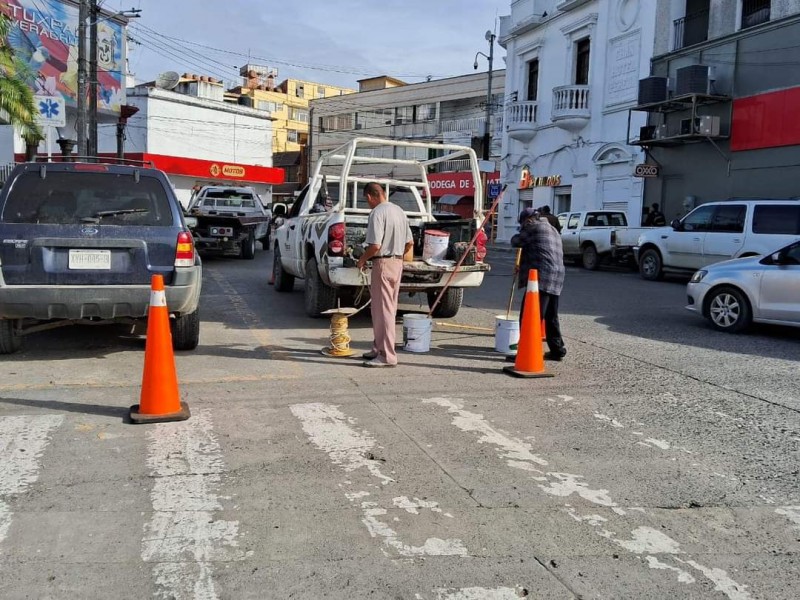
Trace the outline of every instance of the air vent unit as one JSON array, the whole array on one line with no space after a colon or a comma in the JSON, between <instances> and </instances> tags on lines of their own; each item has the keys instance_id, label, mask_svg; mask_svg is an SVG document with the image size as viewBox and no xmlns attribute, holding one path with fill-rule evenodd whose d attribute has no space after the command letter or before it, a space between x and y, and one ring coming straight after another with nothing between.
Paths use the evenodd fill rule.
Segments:
<instances>
[{"instance_id":1,"label":"air vent unit","mask_svg":"<svg viewBox=\"0 0 800 600\"><path fill-rule=\"evenodd\" d=\"M644 126L640 128L639 141L647 141L655 139L655 134L656 126Z\"/></svg>"},{"instance_id":2,"label":"air vent unit","mask_svg":"<svg viewBox=\"0 0 800 600\"><path fill-rule=\"evenodd\" d=\"M638 97L638 104L640 105L661 102L667 100L667 77L648 77L643 79L639 80Z\"/></svg>"},{"instance_id":3,"label":"air vent unit","mask_svg":"<svg viewBox=\"0 0 800 600\"><path fill-rule=\"evenodd\" d=\"M686 67L681 68L676 70L676 81L675 96L681 96L691 94L705 94L709 93L709 67L706 65L691 65Z\"/></svg>"}]
</instances>

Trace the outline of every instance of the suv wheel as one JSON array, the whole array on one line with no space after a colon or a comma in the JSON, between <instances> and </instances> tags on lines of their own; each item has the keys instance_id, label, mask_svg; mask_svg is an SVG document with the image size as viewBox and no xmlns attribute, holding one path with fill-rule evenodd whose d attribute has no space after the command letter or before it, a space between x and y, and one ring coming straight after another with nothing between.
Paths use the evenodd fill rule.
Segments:
<instances>
[{"instance_id":1,"label":"suv wheel","mask_svg":"<svg viewBox=\"0 0 800 600\"><path fill-rule=\"evenodd\" d=\"M723 287L709 293L707 301L707 315L713 327L718 330L732 333L741 331L749 325L752 319L749 303L743 293L734 287Z\"/></svg>"},{"instance_id":2,"label":"suv wheel","mask_svg":"<svg viewBox=\"0 0 800 600\"><path fill-rule=\"evenodd\" d=\"M172 338L174 350L193 350L198 346L200 325L199 316L199 311L195 310L194 312L179 316L171 320Z\"/></svg>"},{"instance_id":3,"label":"suv wheel","mask_svg":"<svg viewBox=\"0 0 800 600\"><path fill-rule=\"evenodd\" d=\"M256 250L256 244L255 233L251 230L248 235L246 239L242 244L240 256L243 259L251 260L254 259Z\"/></svg>"},{"instance_id":4,"label":"suv wheel","mask_svg":"<svg viewBox=\"0 0 800 600\"><path fill-rule=\"evenodd\" d=\"M9 320L5 319L0 321L0 354L11 354L20 350L22 345L22 338L20 334L19 324L19 320Z\"/></svg>"},{"instance_id":5,"label":"suv wheel","mask_svg":"<svg viewBox=\"0 0 800 600\"><path fill-rule=\"evenodd\" d=\"M282 265L280 251L276 245L273 256L273 270L274 286L277 292L289 292L293 290L295 277L285 272Z\"/></svg>"},{"instance_id":6,"label":"suv wheel","mask_svg":"<svg viewBox=\"0 0 800 600\"><path fill-rule=\"evenodd\" d=\"M651 248L646 250L641 254L639 262L639 269L641 277L646 280L653 281L659 280L663 278L663 269L661 256L657 250Z\"/></svg>"},{"instance_id":7,"label":"suv wheel","mask_svg":"<svg viewBox=\"0 0 800 600\"><path fill-rule=\"evenodd\" d=\"M584 269L592 271L598 268L599 259L596 247L592 244L587 244L582 251L581 261Z\"/></svg>"},{"instance_id":8,"label":"suv wheel","mask_svg":"<svg viewBox=\"0 0 800 600\"><path fill-rule=\"evenodd\" d=\"M336 296L335 289L325 284L320 277L315 259L313 257L308 259L306 265L305 280L305 305L307 316L316 317L320 317L322 312L335 308L336 302Z\"/></svg>"}]
</instances>

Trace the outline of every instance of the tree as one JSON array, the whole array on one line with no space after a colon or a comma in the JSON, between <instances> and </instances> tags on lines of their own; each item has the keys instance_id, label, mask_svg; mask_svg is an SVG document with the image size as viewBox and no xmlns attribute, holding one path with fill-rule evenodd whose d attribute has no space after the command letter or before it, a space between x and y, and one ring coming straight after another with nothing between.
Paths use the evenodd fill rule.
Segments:
<instances>
[{"instance_id":1,"label":"tree","mask_svg":"<svg viewBox=\"0 0 800 600\"><path fill-rule=\"evenodd\" d=\"M19 128L22 138L27 142L35 142L44 138L36 121L36 110L33 92L26 82L28 78L26 72L27 66L17 59L12 48L7 41L7 37L11 28L11 19L5 14L0 11L0 114L12 124Z\"/></svg>"}]
</instances>

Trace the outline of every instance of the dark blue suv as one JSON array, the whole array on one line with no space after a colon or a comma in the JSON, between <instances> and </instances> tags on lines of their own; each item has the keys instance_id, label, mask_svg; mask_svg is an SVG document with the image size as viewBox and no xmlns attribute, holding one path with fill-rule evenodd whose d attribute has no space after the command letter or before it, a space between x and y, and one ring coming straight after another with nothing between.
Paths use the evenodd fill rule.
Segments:
<instances>
[{"instance_id":1,"label":"dark blue suv","mask_svg":"<svg viewBox=\"0 0 800 600\"><path fill-rule=\"evenodd\" d=\"M63 324L90 322L95 323L136 322L146 317L149 304L151 274L164 274L167 302L171 316L173 345L178 350L195 349L199 338L198 304L200 295L202 267L179 203L164 172L148 167L95 163L44 163L19 164L11 173L0 193L0 355L18 351L24 334Z\"/></svg>"}]
</instances>

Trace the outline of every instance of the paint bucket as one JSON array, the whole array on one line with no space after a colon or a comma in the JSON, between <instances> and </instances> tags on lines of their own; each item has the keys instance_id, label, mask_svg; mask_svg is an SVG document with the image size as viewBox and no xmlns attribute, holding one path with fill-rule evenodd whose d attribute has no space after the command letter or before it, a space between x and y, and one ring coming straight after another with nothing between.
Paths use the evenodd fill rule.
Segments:
<instances>
[{"instance_id":1,"label":"paint bucket","mask_svg":"<svg viewBox=\"0 0 800 600\"><path fill-rule=\"evenodd\" d=\"M416 313L403 314L403 347L404 351L421 353L428 352L430 348L432 325L432 320L428 315Z\"/></svg>"},{"instance_id":2,"label":"paint bucket","mask_svg":"<svg viewBox=\"0 0 800 600\"><path fill-rule=\"evenodd\" d=\"M438 259L442 260L446 258L450 234L443 231L437 230L429 230L425 232L423 251L423 260L428 259Z\"/></svg>"},{"instance_id":3,"label":"paint bucket","mask_svg":"<svg viewBox=\"0 0 800 600\"><path fill-rule=\"evenodd\" d=\"M516 354L516 347L513 351L510 346L518 344L520 336L519 321L517 316L508 318L504 315L496 315L495 338L495 351L505 354Z\"/></svg>"}]
</instances>

